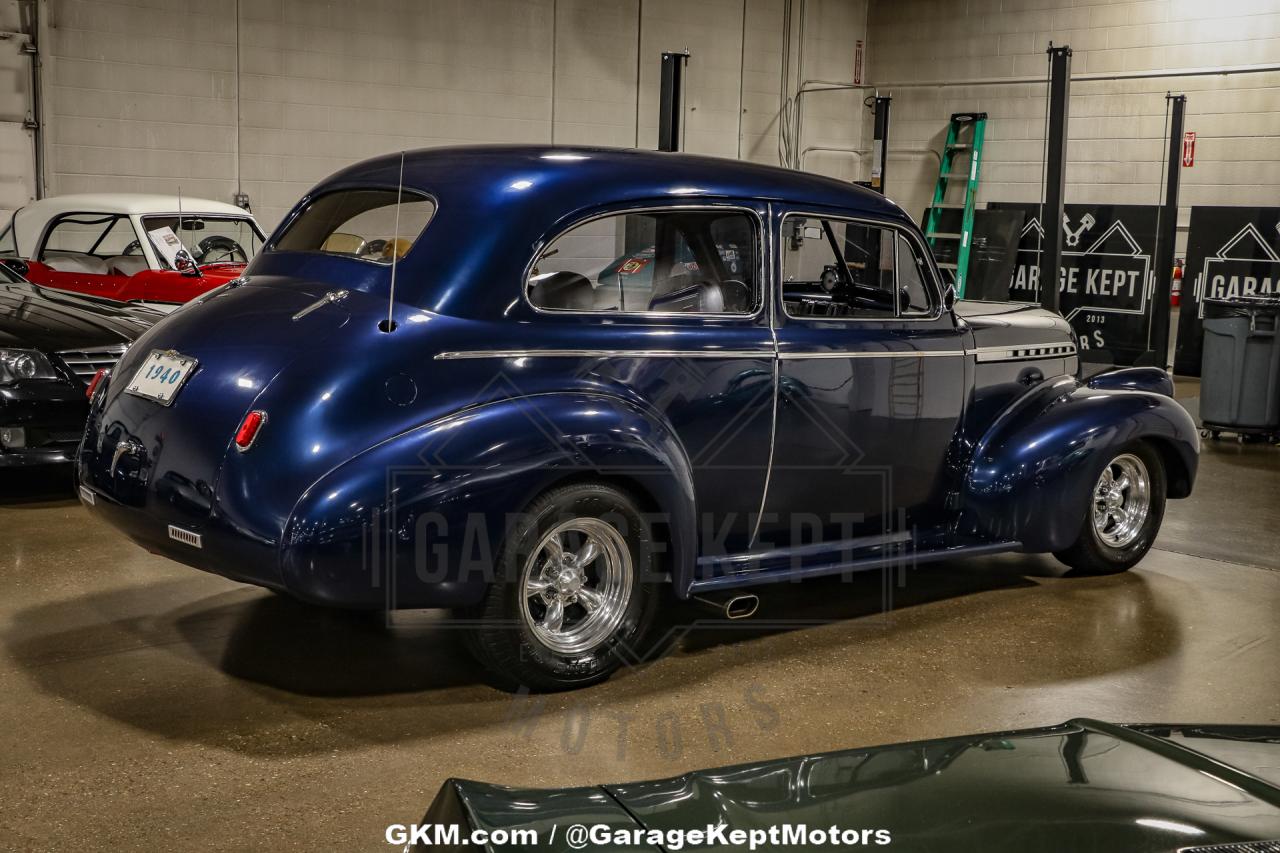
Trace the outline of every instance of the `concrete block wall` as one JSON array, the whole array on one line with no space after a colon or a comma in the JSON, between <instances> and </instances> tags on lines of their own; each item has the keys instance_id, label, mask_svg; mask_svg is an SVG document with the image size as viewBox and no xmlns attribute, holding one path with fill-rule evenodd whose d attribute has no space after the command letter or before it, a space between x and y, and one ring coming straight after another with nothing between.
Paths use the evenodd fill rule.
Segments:
<instances>
[{"instance_id":1,"label":"concrete block wall","mask_svg":"<svg viewBox=\"0 0 1280 853\"><path fill-rule=\"evenodd\" d=\"M24 125L33 110L30 88L31 64L23 49L30 41L31 20L23 14L17 0L0 0L0 215L22 204L34 191L34 156L33 133Z\"/></svg>"},{"instance_id":2,"label":"concrete block wall","mask_svg":"<svg viewBox=\"0 0 1280 853\"><path fill-rule=\"evenodd\" d=\"M888 0L871 4L869 58L875 82L893 91L892 149L941 147L950 113L982 109L990 114L979 201L1033 201L1040 197L1045 101L1045 84L956 87L894 88L889 84L949 79L1042 77L1048 72L1045 51L1050 41L1073 47L1073 75L1251 65L1280 62L1280 5L1274 0L1144 0L1137 2L1094 0ZM1170 90L1188 94L1186 129L1198 133L1195 166L1183 171L1181 222L1185 224L1190 205L1270 205L1280 203L1280 73L1228 76L1180 77L1109 81L1074 80L1071 88L1066 202L1157 203L1161 194L1161 167L1165 146L1165 93ZM918 219L931 196L938 162L929 156L892 159L888 193Z\"/></svg>"},{"instance_id":3,"label":"concrete block wall","mask_svg":"<svg viewBox=\"0 0 1280 853\"><path fill-rule=\"evenodd\" d=\"M320 178L361 158L406 148L466 143L515 142L656 146L660 52L688 48L693 56L687 71L685 150L776 164L786 0L332 0L41 0L46 23L48 194L124 190L170 192L228 200L241 188L250 195L255 213L268 229ZM851 74L854 40L865 37L866 0L808 0L804 67L795 74ZM860 115L832 107L830 113L814 113L809 126L818 138L861 138Z\"/></svg>"},{"instance_id":4,"label":"concrete block wall","mask_svg":"<svg viewBox=\"0 0 1280 853\"><path fill-rule=\"evenodd\" d=\"M42 6L47 28L45 43L46 92L45 123L48 194L106 191L175 192L180 185L185 194L229 200L235 189L236 56L236 0L206 0L177 4L154 0L144 3L113 0L59 0Z\"/></svg>"}]
</instances>

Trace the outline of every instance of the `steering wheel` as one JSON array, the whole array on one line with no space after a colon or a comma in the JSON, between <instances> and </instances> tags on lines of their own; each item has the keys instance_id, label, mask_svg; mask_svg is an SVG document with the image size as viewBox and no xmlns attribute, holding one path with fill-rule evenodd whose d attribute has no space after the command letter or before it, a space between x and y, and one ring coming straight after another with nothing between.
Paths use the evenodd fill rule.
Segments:
<instances>
[{"instance_id":1,"label":"steering wheel","mask_svg":"<svg viewBox=\"0 0 1280 853\"><path fill-rule=\"evenodd\" d=\"M141 245L139 240L135 239L127 245L124 248L121 252L121 256L128 256L136 254L141 254Z\"/></svg>"},{"instance_id":2,"label":"steering wheel","mask_svg":"<svg viewBox=\"0 0 1280 853\"><path fill-rule=\"evenodd\" d=\"M726 309L733 312L750 310L753 300L753 289L741 279L727 278L719 282L724 298Z\"/></svg>"},{"instance_id":3,"label":"steering wheel","mask_svg":"<svg viewBox=\"0 0 1280 853\"><path fill-rule=\"evenodd\" d=\"M211 235L200 241L197 245L195 254L197 263L202 264L208 264L220 262L237 263L247 263L248 259L247 254L240 244L230 237L223 235Z\"/></svg>"}]
</instances>

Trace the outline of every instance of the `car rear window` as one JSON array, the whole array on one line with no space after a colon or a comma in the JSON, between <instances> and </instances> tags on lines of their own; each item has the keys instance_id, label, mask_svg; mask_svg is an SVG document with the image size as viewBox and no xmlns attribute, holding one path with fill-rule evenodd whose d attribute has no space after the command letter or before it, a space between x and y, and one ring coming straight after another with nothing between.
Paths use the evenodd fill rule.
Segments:
<instances>
[{"instance_id":1,"label":"car rear window","mask_svg":"<svg viewBox=\"0 0 1280 853\"><path fill-rule=\"evenodd\" d=\"M422 233L435 211L435 204L430 198L414 193L383 189L358 189L328 193L310 202L268 250L318 252L354 258L377 263L389 264L393 257L403 257Z\"/></svg>"}]
</instances>

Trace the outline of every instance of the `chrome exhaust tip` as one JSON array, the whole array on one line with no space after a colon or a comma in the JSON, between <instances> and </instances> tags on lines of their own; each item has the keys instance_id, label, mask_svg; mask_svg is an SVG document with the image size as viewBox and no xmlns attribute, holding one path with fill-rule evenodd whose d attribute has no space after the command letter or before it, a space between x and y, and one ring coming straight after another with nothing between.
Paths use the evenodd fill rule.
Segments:
<instances>
[{"instance_id":1,"label":"chrome exhaust tip","mask_svg":"<svg viewBox=\"0 0 1280 853\"><path fill-rule=\"evenodd\" d=\"M724 596L710 597L694 595L692 599L697 603L711 610L724 618L732 620L745 619L755 615L759 605L759 597L751 592Z\"/></svg>"}]
</instances>

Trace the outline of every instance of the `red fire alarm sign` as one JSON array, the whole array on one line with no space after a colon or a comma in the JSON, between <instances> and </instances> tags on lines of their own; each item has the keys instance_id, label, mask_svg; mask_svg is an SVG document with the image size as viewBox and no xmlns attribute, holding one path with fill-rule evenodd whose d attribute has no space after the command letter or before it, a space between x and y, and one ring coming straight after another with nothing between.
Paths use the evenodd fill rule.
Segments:
<instances>
[{"instance_id":1,"label":"red fire alarm sign","mask_svg":"<svg viewBox=\"0 0 1280 853\"><path fill-rule=\"evenodd\" d=\"M1184 133L1182 145L1182 167L1192 167L1194 164L1194 160L1196 137L1196 132L1192 131L1188 131Z\"/></svg>"}]
</instances>

